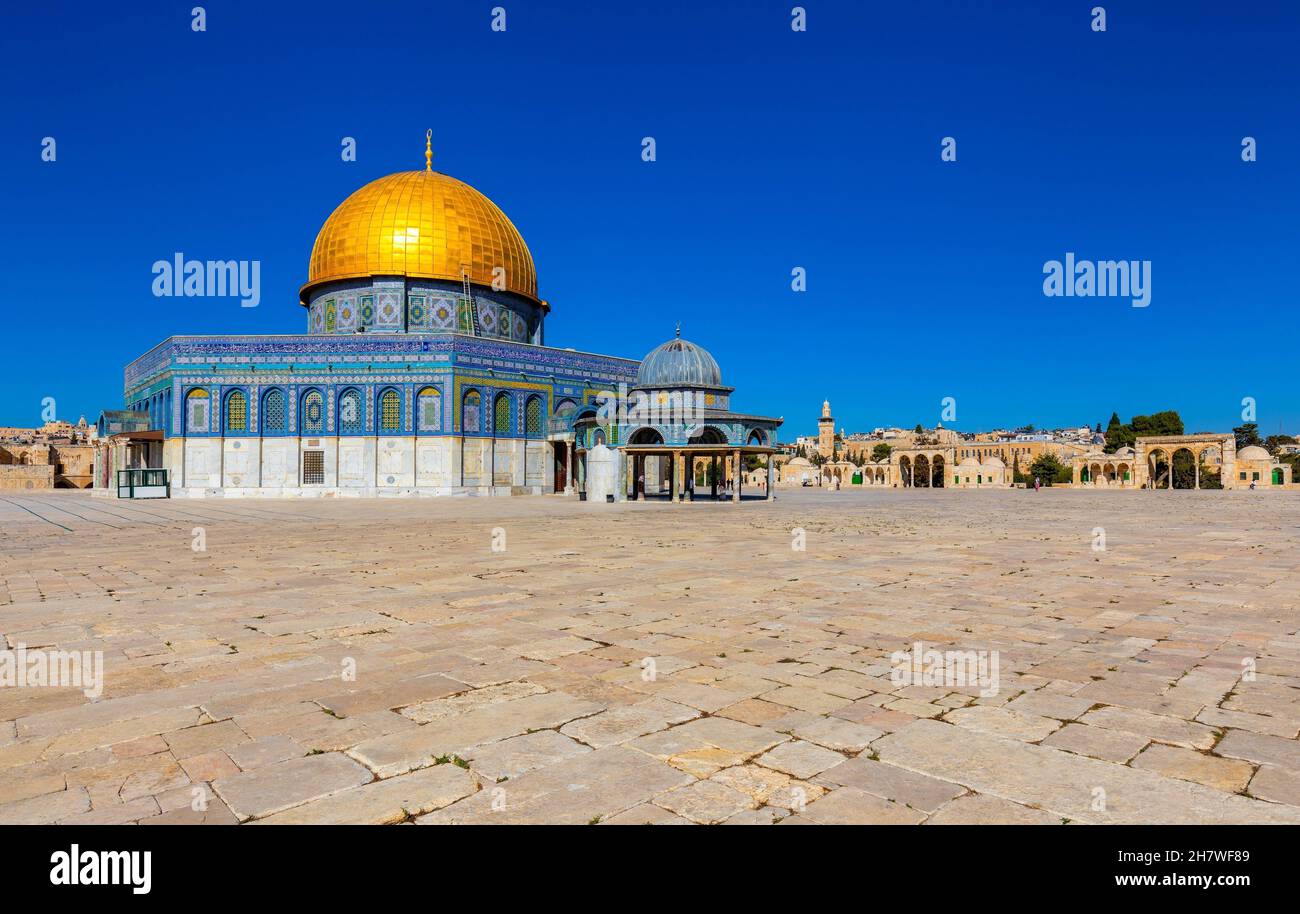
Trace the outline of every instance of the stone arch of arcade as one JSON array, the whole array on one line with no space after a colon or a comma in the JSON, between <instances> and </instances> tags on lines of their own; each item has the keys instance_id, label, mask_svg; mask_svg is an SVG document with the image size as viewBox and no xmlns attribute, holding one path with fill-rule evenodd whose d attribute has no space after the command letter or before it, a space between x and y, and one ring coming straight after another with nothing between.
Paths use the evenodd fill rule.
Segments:
<instances>
[{"instance_id":1,"label":"stone arch of arcade","mask_svg":"<svg viewBox=\"0 0 1300 914\"><path fill-rule=\"evenodd\" d=\"M893 464L897 469L899 484L904 487L937 488L946 487L952 467L949 451L944 449L913 450L897 455Z\"/></svg>"},{"instance_id":2,"label":"stone arch of arcade","mask_svg":"<svg viewBox=\"0 0 1300 914\"><path fill-rule=\"evenodd\" d=\"M1074 485L1099 487L1181 489L1201 489L1208 484L1214 487L1232 487L1236 457L1235 438L1229 434L1195 434L1189 435L1138 438L1131 455L1125 452L1113 454L1095 453L1080 455L1074 460Z\"/></svg>"}]
</instances>

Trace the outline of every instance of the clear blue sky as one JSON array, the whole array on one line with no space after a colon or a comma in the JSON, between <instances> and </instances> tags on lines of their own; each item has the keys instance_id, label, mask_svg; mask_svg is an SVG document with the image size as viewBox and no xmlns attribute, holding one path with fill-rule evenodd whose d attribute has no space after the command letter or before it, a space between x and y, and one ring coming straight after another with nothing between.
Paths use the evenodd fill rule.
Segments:
<instances>
[{"instance_id":1,"label":"clear blue sky","mask_svg":"<svg viewBox=\"0 0 1300 914\"><path fill-rule=\"evenodd\" d=\"M38 424L42 397L55 396L61 419L121 406L123 365L172 333L302 333L306 324L296 296L318 226L347 193L384 173L422 167L424 129L434 129L435 167L475 185L499 204L525 235L537 262L550 344L638 358L683 325L683 334L714 352L743 409L785 416L784 439L811 432L824 397L849 431L938 420L942 397L957 398L957 428L1082 423L1175 407L1193 432L1239 425L1242 397L1256 397L1262 429L1300 432L1295 333L1300 200L1300 4L1293 2L1107 2L1107 32L1090 30L1090 1L807 2L808 32L790 30L790 2L635 3L507 1L507 32L490 31L490 3L209 3L206 33L190 31L190 3L22 3L7 11L0 58L6 90L0 149L5 320L0 355L0 424ZM201 259L261 260L262 305L242 310L235 299L153 298L150 265L179 251ZM1073 250L1080 258L1152 260L1152 305L1135 310L1126 299L1048 299L1042 294L1043 264ZM941 137L956 137L958 162L940 162ZM1241 162L1241 137L1258 139L1259 161ZM358 162L340 161L341 137L357 138ZM792 267L808 269L808 292L790 291ZM658 162L641 161L641 137L657 138ZM57 163L40 162L42 137L57 139Z\"/></svg>"}]
</instances>

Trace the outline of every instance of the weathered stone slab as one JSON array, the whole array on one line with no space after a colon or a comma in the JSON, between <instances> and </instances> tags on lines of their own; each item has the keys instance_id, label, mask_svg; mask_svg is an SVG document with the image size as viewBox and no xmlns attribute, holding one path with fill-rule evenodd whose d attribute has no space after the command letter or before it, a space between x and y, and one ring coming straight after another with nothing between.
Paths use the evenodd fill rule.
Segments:
<instances>
[{"instance_id":1,"label":"weathered stone slab","mask_svg":"<svg viewBox=\"0 0 1300 914\"><path fill-rule=\"evenodd\" d=\"M1042 740L1061 727L1061 723L1055 719L1030 715L1005 709L985 706L976 706L951 710L944 716L944 720L967 729L1033 742Z\"/></svg>"},{"instance_id":2,"label":"weathered stone slab","mask_svg":"<svg viewBox=\"0 0 1300 914\"><path fill-rule=\"evenodd\" d=\"M802 739L836 751L857 753L863 750L874 740L883 735L883 731L875 728L832 717L826 717L796 726L792 731L794 735Z\"/></svg>"},{"instance_id":3,"label":"weathered stone slab","mask_svg":"<svg viewBox=\"0 0 1300 914\"><path fill-rule=\"evenodd\" d=\"M1194 749L1208 749L1214 745L1216 737L1214 731L1205 725L1166 716L1133 709L1116 707L1104 707L1086 713L1079 720L1083 724L1132 733L1162 742Z\"/></svg>"},{"instance_id":4,"label":"weathered stone slab","mask_svg":"<svg viewBox=\"0 0 1300 914\"><path fill-rule=\"evenodd\" d=\"M1059 819L1046 812L982 794L966 794L947 803L925 820L925 825L1050 825L1061 824Z\"/></svg>"},{"instance_id":5,"label":"weathered stone slab","mask_svg":"<svg viewBox=\"0 0 1300 914\"><path fill-rule=\"evenodd\" d=\"M651 699L633 705L618 707L574 721L561 728L561 732L595 748L619 744L697 717L700 712L693 708L660 699Z\"/></svg>"},{"instance_id":6,"label":"weathered stone slab","mask_svg":"<svg viewBox=\"0 0 1300 914\"><path fill-rule=\"evenodd\" d=\"M586 824L609 819L621 812L644 803L656 795L691 782L692 778L645 754L622 745L590 752L567 761L526 773L517 779L485 789L444 809L419 818L419 824L514 824L532 822L546 822L556 824Z\"/></svg>"},{"instance_id":7,"label":"weathered stone slab","mask_svg":"<svg viewBox=\"0 0 1300 914\"><path fill-rule=\"evenodd\" d=\"M852 787L841 787L831 791L807 806L804 811L784 821L791 822L801 819L820 824L846 825L857 824L907 825L918 824L925 819L925 814Z\"/></svg>"},{"instance_id":8,"label":"weathered stone slab","mask_svg":"<svg viewBox=\"0 0 1300 914\"><path fill-rule=\"evenodd\" d=\"M1300 810L1227 794L1208 787L1020 741L969 731L954 735L952 726L938 721L919 721L872 744L883 760L905 768L962 785L976 791L1038 807L1054 815L1078 822L1105 824L1191 824L1199 822L1234 824L1255 822L1273 824L1300 823ZM1105 810L1094 809L1097 788L1104 790Z\"/></svg>"},{"instance_id":9,"label":"weathered stone slab","mask_svg":"<svg viewBox=\"0 0 1300 914\"><path fill-rule=\"evenodd\" d=\"M515 779L526 772L553 764L590 752L591 748L553 730L545 730L514 737L470 750L469 760L472 770L490 783L508 779Z\"/></svg>"},{"instance_id":10,"label":"weathered stone slab","mask_svg":"<svg viewBox=\"0 0 1300 914\"><path fill-rule=\"evenodd\" d=\"M1277 766L1300 772L1300 741L1240 730L1230 730L1214 749L1215 754L1224 757L1244 759L1260 764Z\"/></svg>"},{"instance_id":11,"label":"weathered stone slab","mask_svg":"<svg viewBox=\"0 0 1300 914\"><path fill-rule=\"evenodd\" d=\"M435 758L453 755L466 756L475 747L534 730L559 727L575 719L601 712L601 706L560 693L544 693L478 708L457 717L444 719L410 730L361 742L347 752L381 777L389 777L432 764Z\"/></svg>"},{"instance_id":12,"label":"weathered stone slab","mask_svg":"<svg viewBox=\"0 0 1300 914\"><path fill-rule=\"evenodd\" d=\"M453 764L446 763L386 780L372 782L303 804L260 820L258 824L392 824L444 807L475 792L477 787L470 773Z\"/></svg>"},{"instance_id":13,"label":"weathered stone slab","mask_svg":"<svg viewBox=\"0 0 1300 914\"><path fill-rule=\"evenodd\" d=\"M369 782L373 777L365 768L340 753L324 753L269 765L216 781L212 787L230 809L241 821L265 816Z\"/></svg>"},{"instance_id":14,"label":"weathered stone slab","mask_svg":"<svg viewBox=\"0 0 1300 914\"><path fill-rule=\"evenodd\" d=\"M756 759L758 764L784 772L798 779L806 780L833 766L840 764L844 759L843 755L809 742L797 740L779 745Z\"/></svg>"},{"instance_id":15,"label":"weathered stone slab","mask_svg":"<svg viewBox=\"0 0 1300 914\"><path fill-rule=\"evenodd\" d=\"M1041 744L1103 760L1125 764L1151 742L1147 737L1118 730L1112 730L1080 724L1070 723L1046 738Z\"/></svg>"},{"instance_id":16,"label":"weathered stone slab","mask_svg":"<svg viewBox=\"0 0 1300 914\"><path fill-rule=\"evenodd\" d=\"M1153 743L1131 761L1131 767L1158 772L1168 777L1192 781L1232 793L1240 792L1249 782L1255 770L1252 764L1243 760L1221 758L1187 749Z\"/></svg>"},{"instance_id":17,"label":"weathered stone slab","mask_svg":"<svg viewBox=\"0 0 1300 914\"><path fill-rule=\"evenodd\" d=\"M91 806L90 796L85 788L78 787L55 793L51 793L18 801L0 806L0 825L17 825L48 824L63 820L88 811Z\"/></svg>"},{"instance_id":18,"label":"weathered stone slab","mask_svg":"<svg viewBox=\"0 0 1300 914\"><path fill-rule=\"evenodd\" d=\"M960 785L934 778L879 761L858 758L845 761L823 772L818 780L856 788L888 800L926 812L932 812L965 791Z\"/></svg>"},{"instance_id":19,"label":"weathered stone slab","mask_svg":"<svg viewBox=\"0 0 1300 914\"><path fill-rule=\"evenodd\" d=\"M668 791L655 798L655 804L699 824L714 824L722 821L742 810L752 808L754 804L746 794L711 780L703 780Z\"/></svg>"},{"instance_id":20,"label":"weathered stone slab","mask_svg":"<svg viewBox=\"0 0 1300 914\"><path fill-rule=\"evenodd\" d=\"M1260 767L1247 788L1250 795L1265 800L1300 807L1300 772L1290 770L1269 765L1265 765Z\"/></svg>"}]
</instances>

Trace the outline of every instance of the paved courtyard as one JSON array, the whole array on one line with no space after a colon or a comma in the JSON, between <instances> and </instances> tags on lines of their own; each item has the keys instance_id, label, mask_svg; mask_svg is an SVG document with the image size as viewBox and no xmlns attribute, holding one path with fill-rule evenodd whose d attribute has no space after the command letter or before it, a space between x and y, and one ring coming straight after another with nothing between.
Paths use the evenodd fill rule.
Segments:
<instances>
[{"instance_id":1,"label":"paved courtyard","mask_svg":"<svg viewBox=\"0 0 1300 914\"><path fill-rule=\"evenodd\" d=\"M0 628L10 649L103 651L103 693L92 702L79 687L0 687L0 822L13 823L804 823L1300 823L1300 493L1202 492L796 490L771 503L590 505L567 498L117 502L80 493L0 494ZM996 682L924 685L892 677L891 653L924 649L997 652Z\"/></svg>"}]
</instances>

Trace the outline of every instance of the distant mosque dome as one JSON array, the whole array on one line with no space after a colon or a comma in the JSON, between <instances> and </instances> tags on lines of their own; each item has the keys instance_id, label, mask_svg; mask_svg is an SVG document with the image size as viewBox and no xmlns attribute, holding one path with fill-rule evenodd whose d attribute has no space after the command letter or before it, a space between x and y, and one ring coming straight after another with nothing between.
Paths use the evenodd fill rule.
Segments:
<instances>
[{"instance_id":1,"label":"distant mosque dome","mask_svg":"<svg viewBox=\"0 0 1300 914\"><path fill-rule=\"evenodd\" d=\"M984 461L983 465L995 468L1005 468L1006 464L997 456L990 456Z\"/></svg>"},{"instance_id":2,"label":"distant mosque dome","mask_svg":"<svg viewBox=\"0 0 1300 914\"><path fill-rule=\"evenodd\" d=\"M981 465L979 459L974 457L969 457L962 460L959 465L961 467L967 467L976 468Z\"/></svg>"},{"instance_id":3,"label":"distant mosque dome","mask_svg":"<svg viewBox=\"0 0 1300 914\"><path fill-rule=\"evenodd\" d=\"M1259 446L1252 445L1237 451L1236 456L1238 460L1259 461L1268 461L1273 459L1267 450Z\"/></svg>"},{"instance_id":4,"label":"distant mosque dome","mask_svg":"<svg viewBox=\"0 0 1300 914\"><path fill-rule=\"evenodd\" d=\"M677 337L664 343L648 354L641 363L637 378L637 388L669 388L692 387L723 388L720 366L707 350L691 342L680 338L680 328Z\"/></svg>"}]
</instances>

